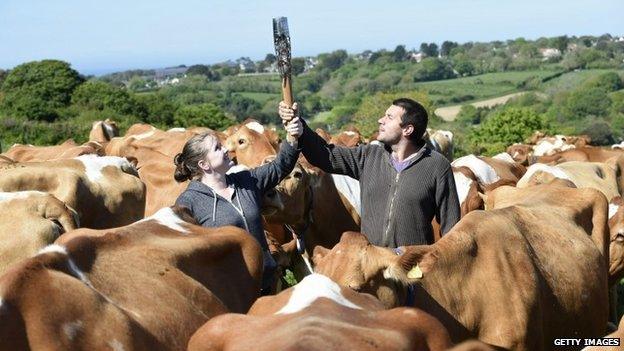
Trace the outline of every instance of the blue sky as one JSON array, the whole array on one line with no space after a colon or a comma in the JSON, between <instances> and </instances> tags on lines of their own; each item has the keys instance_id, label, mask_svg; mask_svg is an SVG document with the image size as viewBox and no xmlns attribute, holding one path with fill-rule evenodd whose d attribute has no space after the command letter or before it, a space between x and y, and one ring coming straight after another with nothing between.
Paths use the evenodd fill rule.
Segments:
<instances>
[{"instance_id":1,"label":"blue sky","mask_svg":"<svg viewBox=\"0 0 624 351\"><path fill-rule=\"evenodd\" d=\"M342 48L352 53L383 48L392 49L400 43L415 49L423 42L503 40L524 37L528 39L561 35L598 35L606 33L624 35L624 0L528 0L518 1L496 0L362 1L344 0L287 1L141 0L0 0L0 68L7 69L24 62L51 58L65 60L82 73L93 74L136 68L155 68L183 64L214 63L245 56L258 60L273 51L271 19L278 16L288 16L294 56L314 55Z\"/></svg>"}]
</instances>

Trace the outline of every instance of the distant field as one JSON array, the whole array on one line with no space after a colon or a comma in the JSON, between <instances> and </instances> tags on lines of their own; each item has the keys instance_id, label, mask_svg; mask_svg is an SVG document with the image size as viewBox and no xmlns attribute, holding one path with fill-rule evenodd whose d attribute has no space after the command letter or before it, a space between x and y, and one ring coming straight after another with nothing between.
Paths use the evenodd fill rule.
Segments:
<instances>
[{"instance_id":1,"label":"distant field","mask_svg":"<svg viewBox=\"0 0 624 351\"><path fill-rule=\"evenodd\" d=\"M526 71L512 72L492 73L469 77L438 81L416 83L414 87L428 91L430 98L440 106L446 106L471 102L487 98L500 96L516 92L523 89L523 83L530 81L534 78L540 80L557 73L556 71L544 70L538 71Z\"/></svg>"},{"instance_id":2,"label":"distant field","mask_svg":"<svg viewBox=\"0 0 624 351\"><path fill-rule=\"evenodd\" d=\"M278 94L269 93L247 92L238 92L234 94L243 96L243 97L252 99L258 102L262 105L263 105L268 101L275 98L281 96Z\"/></svg>"},{"instance_id":3,"label":"distant field","mask_svg":"<svg viewBox=\"0 0 624 351\"><path fill-rule=\"evenodd\" d=\"M624 70L602 69L592 69L590 70L582 70L565 73L561 76L544 83L541 90L550 95L551 95L560 91L569 90L579 86L584 81L594 76L608 72L615 72L624 77Z\"/></svg>"}]
</instances>

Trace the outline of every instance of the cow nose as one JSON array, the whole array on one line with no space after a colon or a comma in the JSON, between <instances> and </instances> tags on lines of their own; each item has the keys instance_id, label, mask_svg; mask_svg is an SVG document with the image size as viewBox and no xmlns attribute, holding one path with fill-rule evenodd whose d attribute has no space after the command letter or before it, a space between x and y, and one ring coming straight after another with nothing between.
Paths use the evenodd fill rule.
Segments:
<instances>
[{"instance_id":1,"label":"cow nose","mask_svg":"<svg viewBox=\"0 0 624 351\"><path fill-rule=\"evenodd\" d=\"M360 284L350 283L349 286L349 288L357 292L360 292L362 290L362 286Z\"/></svg>"}]
</instances>

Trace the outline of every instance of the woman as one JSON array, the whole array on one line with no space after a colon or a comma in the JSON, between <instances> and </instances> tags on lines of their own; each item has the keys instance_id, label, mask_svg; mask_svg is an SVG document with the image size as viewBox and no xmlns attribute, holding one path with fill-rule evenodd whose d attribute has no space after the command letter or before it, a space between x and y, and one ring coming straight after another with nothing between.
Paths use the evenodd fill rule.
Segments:
<instances>
[{"instance_id":1,"label":"woman","mask_svg":"<svg viewBox=\"0 0 624 351\"><path fill-rule=\"evenodd\" d=\"M300 151L297 147L297 138L301 135L303 128L301 121L296 117L286 125L285 130L295 139L292 143L284 141L275 160L269 163L253 169L230 174L226 174L233 164L229 158L227 149L223 147L215 134L211 132L201 134L191 138L185 145L182 152L173 159L176 166L174 177L177 182L191 180L187 188L176 200L176 205L187 207L199 224L205 227L216 227L233 225L246 230L252 234L260 244L263 252L264 270L262 282L262 294L270 293L277 264L270 254L262 225L261 212L263 193L274 187L293 170Z\"/></svg>"}]
</instances>

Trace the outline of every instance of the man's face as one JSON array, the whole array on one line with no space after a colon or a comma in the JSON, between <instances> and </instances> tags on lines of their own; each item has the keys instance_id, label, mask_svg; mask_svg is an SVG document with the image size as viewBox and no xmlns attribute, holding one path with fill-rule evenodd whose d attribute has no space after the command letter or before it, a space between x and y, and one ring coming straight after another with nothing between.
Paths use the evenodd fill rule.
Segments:
<instances>
[{"instance_id":1,"label":"man's face","mask_svg":"<svg viewBox=\"0 0 624 351\"><path fill-rule=\"evenodd\" d=\"M400 126L401 122L401 118L405 112L405 109L399 106L391 105L386 111L384 115L378 120L379 126L379 133L377 137L377 140L384 143L384 144L391 145L397 144L401 137L404 129Z\"/></svg>"}]
</instances>

